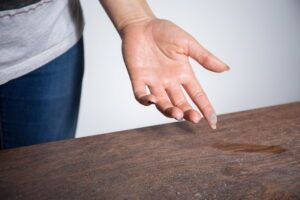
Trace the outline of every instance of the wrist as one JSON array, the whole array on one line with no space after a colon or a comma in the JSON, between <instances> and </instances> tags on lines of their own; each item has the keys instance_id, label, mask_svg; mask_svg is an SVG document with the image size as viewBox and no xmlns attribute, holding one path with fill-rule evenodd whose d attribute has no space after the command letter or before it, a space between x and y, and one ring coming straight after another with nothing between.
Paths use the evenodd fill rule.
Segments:
<instances>
[{"instance_id":1,"label":"wrist","mask_svg":"<svg viewBox=\"0 0 300 200\"><path fill-rule=\"evenodd\" d=\"M131 15L130 17L124 18L125 19L118 21L120 22L116 24L116 28L118 31L121 37L125 34L126 30L131 27L136 25L148 23L157 18L153 15L145 15L137 16Z\"/></svg>"}]
</instances>

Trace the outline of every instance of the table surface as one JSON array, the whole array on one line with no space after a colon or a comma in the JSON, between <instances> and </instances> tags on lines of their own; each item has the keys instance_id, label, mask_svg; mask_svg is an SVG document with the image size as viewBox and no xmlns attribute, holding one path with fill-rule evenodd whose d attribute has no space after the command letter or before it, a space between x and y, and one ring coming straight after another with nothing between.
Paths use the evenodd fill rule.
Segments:
<instances>
[{"instance_id":1,"label":"table surface","mask_svg":"<svg viewBox=\"0 0 300 200\"><path fill-rule=\"evenodd\" d=\"M219 116L218 130L211 130L204 120L197 125L187 122L181 122L107 134L7 150L0 151L0 199L145 199L300 199L300 102L228 114Z\"/></svg>"}]
</instances>

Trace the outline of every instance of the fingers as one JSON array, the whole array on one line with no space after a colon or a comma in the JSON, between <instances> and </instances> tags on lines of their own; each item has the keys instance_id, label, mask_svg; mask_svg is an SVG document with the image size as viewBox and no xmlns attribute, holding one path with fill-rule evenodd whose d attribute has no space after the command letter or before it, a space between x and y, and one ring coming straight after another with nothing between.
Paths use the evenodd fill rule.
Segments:
<instances>
[{"instance_id":1,"label":"fingers","mask_svg":"<svg viewBox=\"0 0 300 200\"><path fill-rule=\"evenodd\" d=\"M173 106L173 105L170 101L166 92L163 87L157 87L159 86L153 87L150 86L149 88L151 93L157 98L156 108L163 114L168 117L174 118L178 120L181 120L183 117L183 112L178 108Z\"/></svg>"},{"instance_id":2,"label":"fingers","mask_svg":"<svg viewBox=\"0 0 300 200\"><path fill-rule=\"evenodd\" d=\"M135 99L143 105L147 106L151 104L156 104L157 109L163 114L168 117L174 118L180 121L183 117L183 113L180 109L173 106L169 99L167 94L164 89L156 86L157 87L149 87L151 94L147 94L146 84L141 81L132 81L132 85L134 93Z\"/></svg>"},{"instance_id":3,"label":"fingers","mask_svg":"<svg viewBox=\"0 0 300 200\"><path fill-rule=\"evenodd\" d=\"M151 94L147 94L147 88L146 84L141 81L132 81L133 90L136 100L143 105L147 106L151 104L155 104L158 110L163 114L168 117L174 118L178 120L185 119L194 123L198 123L201 120L202 116L199 112L195 111L187 101L179 85L174 85L168 89L165 90L163 87L159 87L157 86L153 87L149 86Z\"/></svg>"},{"instance_id":4,"label":"fingers","mask_svg":"<svg viewBox=\"0 0 300 200\"><path fill-rule=\"evenodd\" d=\"M202 46L193 38L192 38L189 43L189 55L205 68L211 71L216 72L221 72L228 71L230 68L223 62L207 50Z\"/></svg>"},{"instance_id":5,"label":"fingers","mask_svg":"<svg viewBox=\"0 0 300 200\"><path fill-rule=\"evenodd\" d=\"M134 93L134 95L137 101L143 105L147 106L151 104L155 104L157 101L155 96L151 94L147 94L147 91L146 86L143 82L139 81L132 81L132 85Z\"/></svg>"},{"instance_id":6,"label":"fingers","mask_svg":"<svg viewBox=\"0 0 300 200\"><path fill-rule=\"evenodd\" d=\"M187 101L181 89L180 85L174 85L171 87L166 89L166 91L173 105L183 111L184 115L184 119L185 119L194 123L198 123L201 120L202 116L198 112L193 109Z\"/></svg>"},{"instance_id":7,"label":"fingers","mask_svg":"<svg viewBox=\"0 0 300 200\"><path fill-rule=\"evenodd\" d=\"M187 101L181 89L180 85L175 84L165 90L164 87L156 86L149 86L150 92L152 94L147 94L147 88L146 84L140 81L132 81L133 88L135 97L140 103L146 106L151 104L155 104L158 110L163 114L168 117L174 118L178 120L185 119L192 122L197 123L201 120L202 116L199 112L195 111ZM195 78L182 85L183 86L193 101L197 106L204 116L208 121L211 127L214 129L216 128L217 118L213 108L210 103L205 93L200 85Z\"/></svg>"},{"instance_id":8,"label":"fingers","mask_svg":"<svg viewBox=\"0 0 300 200\"><path fill-rule=\"evenodd\" d=\"M191 80L183 85L188 94L197 106L204 116L208 121L210 125L213 129L216 129L217 119L216 113L215 112L207 96L201 86L195 78Z\"/></svg>"}]
</instances>

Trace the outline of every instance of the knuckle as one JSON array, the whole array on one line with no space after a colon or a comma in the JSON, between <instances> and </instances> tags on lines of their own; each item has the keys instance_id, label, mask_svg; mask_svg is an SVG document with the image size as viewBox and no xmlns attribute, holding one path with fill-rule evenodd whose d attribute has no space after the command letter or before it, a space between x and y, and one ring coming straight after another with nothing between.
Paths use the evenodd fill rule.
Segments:
<instances>
[{"instance_id":1,"label":"knuckle","mask_svg":"<svg viewBox=\"0 0 300 200\"><path fill-rule=\"evenodd\" d=\"M141 93L139 92L134 92L134 96L137 101L140 101L141 97Z\"/></svg>"},{"instance_id":2,"label":"knuckle","mask_svg":"<svg viewBox=\"0 0 300 200\"><path fill-rule=\"evenodd\" d=\"M202 62L203 64L207 64L210 60L211 58L211 54L209 53L204 53L202 56Z\"/></svg>"},{"instance_id":3,"label":"knuckle","mask_svg":"<svg viewBox=\"0 0 300 200\"><path fill-rule=\"evenodd\" d=\"M180 100L176 102L175 102L174 106L180 108L184 106L185 106L186 102L183 98L182 100Z\"/></svg>"},{"instance_id":4,"label":"knuckle","mask_svg":"<svg viewBox=\"0 0 300 200\"><path fill-rule=\"evenodd\" d=\"M205 111L205 112L209 112L211 109L212 108L210 104L208 103L206 104L204 104L201 109Z\"/></svg>"},{"instance_id":5,"label":"knuckle","mask_svg":"<svg viewBox=\"0 0 300 200\"><path fill-rule=\"evenodd\" d=\"M140 98L136 97L135 96L136 101L141 104L144 105L144 103Z\"/></svg>"},{"instance_id":6,"label":"knuckle","mask_svg":"<svg viewBox=\"0 0 300 200\"><path fill-rule=\"evenodd\" d=\"M134 96L136 101L141 104L144 105L145 105L145 102L144 102L142 97L141 97L136 94Z\"/></svg>"},{"instance_id":7,"label":"knuckle","mask_svg":"<svg viewBox=\"0 0 300 200\"><path fill-rule=\"evenodd\" d=\"M193 98L195 99L199 99L203 97L206 97L206 93L203 91L198 91L194 93Z\"/></svg>"},{"instance_id":8,"label":"knuckle","mask_svg":"<svg viewBox=\"0 0 300 200\"><path fill-rule=\"evenodd\" d=\"M168 115L169 115L173 108L172 106L169 106L164 108L164 112Z\"/></svg>"},{"instance_id":9,"label":"knuckle","mask_svg":"<svg viewBox=\"0 0 300 200\"><path fill-rule=\"evenodd\" d=\"M138 101L139 99L139 93L137 92L135 92L133 93L136 100Z\"/></svg>"}]
</instances>

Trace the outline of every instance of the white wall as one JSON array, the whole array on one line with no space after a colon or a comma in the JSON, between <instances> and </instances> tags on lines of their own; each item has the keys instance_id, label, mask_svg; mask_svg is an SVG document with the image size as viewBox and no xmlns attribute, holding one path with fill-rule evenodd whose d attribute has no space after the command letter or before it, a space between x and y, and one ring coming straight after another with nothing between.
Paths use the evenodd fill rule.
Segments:
<instances>
[{"instance_id":1,"label":"white wall","mask_svg":"<svg viewBox=\"0 0 300 200\"><path fill-rule=\"evenodd\" d=\"M205 46L230 65L232 71L222 74L214 74L205 70L193 61L193 66L201 82L218 113L225 113L300 100L300 0L251 0L228 1L208 0L191 0L187 1L177 0L152 0L148 2L157 16L171 20L189 32ZM97 0L84 0L82 3L86 20L85 37L85 49L86 67L77 136L79 137L165 123L174 121L164 117L153 107L144 107L136 102L133 96L128 76L121 55L119 36Z\"/></svg>"}]
</instances>

